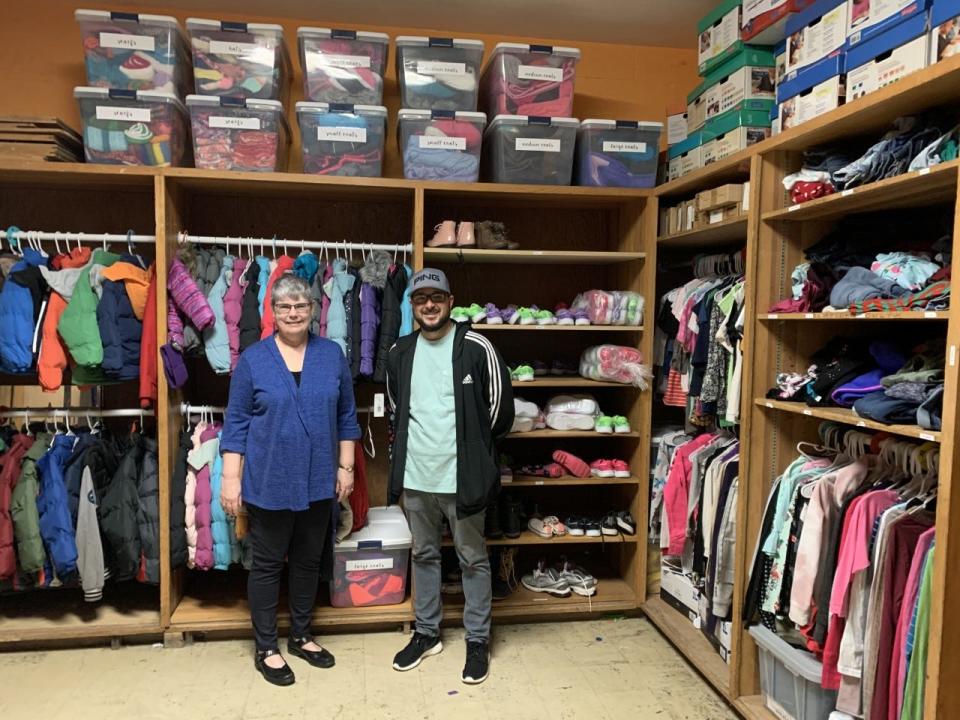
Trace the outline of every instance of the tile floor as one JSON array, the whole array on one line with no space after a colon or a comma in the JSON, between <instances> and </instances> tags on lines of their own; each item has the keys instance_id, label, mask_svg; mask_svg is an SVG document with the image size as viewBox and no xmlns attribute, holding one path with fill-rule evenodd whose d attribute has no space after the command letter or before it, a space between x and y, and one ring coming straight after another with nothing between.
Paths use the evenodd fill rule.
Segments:
<instances>
[{"instance_id":1,"label":"tile floor","mask_svg":"<svg viewBox=\"0 0 960 720\"><path fill-rule=\"evenodd\" d=\"M391 669L392 656L405 644L406 637L396 632L330 635L323 642L337 657L337 667L327 671L313 668L296 658L289 660L299 679L291 688L276 688L263 682L252 666L250 641L207 641L176 649L145 646L0 654L0 717L4 720L145 720L179 718L198 720L400 719L551 718L694 720L725 720L736 716L644 618L508 626L496 627L490 678L483 685L471 687L459 682L465 653L462 630L445 630L444 651L406 674Z\"/></svg>"}]
</instances>

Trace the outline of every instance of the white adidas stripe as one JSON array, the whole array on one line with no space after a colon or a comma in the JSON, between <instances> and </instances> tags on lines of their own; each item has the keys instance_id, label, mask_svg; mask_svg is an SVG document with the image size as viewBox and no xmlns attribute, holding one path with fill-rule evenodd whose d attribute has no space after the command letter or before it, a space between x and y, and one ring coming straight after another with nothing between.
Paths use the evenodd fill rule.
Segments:
<instances>
[{"instance_id":1,"label":"white adidas stripe","mask_svg":"<svg viewBox=\"0 0 960 720\"><path fill-rule=\"evenodd\" d=\"M493 423L499 415L502 389L499 368L496 357L496 353L492 345L488 339L478 333L469 330L466 334L466 338L471 340L482 346L487 356L489 383L488 381L488 389L491 405L490 410L491 422Z\"/></svg>"}]
</instances>

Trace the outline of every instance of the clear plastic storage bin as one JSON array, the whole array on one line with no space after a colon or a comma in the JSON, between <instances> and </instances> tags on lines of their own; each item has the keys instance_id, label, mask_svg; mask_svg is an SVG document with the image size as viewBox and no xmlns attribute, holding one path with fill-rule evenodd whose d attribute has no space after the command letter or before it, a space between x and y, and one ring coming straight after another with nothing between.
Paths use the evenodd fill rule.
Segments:
<instances>
[{"instance_id":1,"label":"clear plastic storage bin","mask_svg":"<svg viewBox=\"0 0 960 720\"><path fill-rule=\"evenodd\" d=\"M571 180L577 133L579 122L573 118L555 118L508 115L498 115L490 124L485 132L484 177L488 181L504 183L559 185L569 185Z\"/></svg>"},{"instance_id":2,"label":"clear plastic storage bin","mask_svg":"<svg viewBox=\"0 0 960 720\"><path fill-rule=\"evenodd\" d=\"M262 172L285 171L287 163L290 134L280 101L191 95L186 100L191 119L195 167L206 169Z\"/></svg>"},{"instance_id":3,"label":"clear plastic storage bin","mask_svg":"<svg viewBox=\"0 0 960 720\"><path fill-rule=\"evenodd\" d=\"M476 182L479 178L481 151L486 117L483 113L462 111L401 110L399 114L398 137L403 160L404 175L407 179Z\"/></svg>"},{"instance_id":4,"label":"clear plastic storage bin","mask_svg":"<svg viewBox=\"0 0 960 720\"><path fill-rule=\"evenodd\" d=\"M224 21L190 18L186 22L192 49L196 94L279 100L285 101L291 75L291 64L281 25Z\"/></svg>"},{"instance_id":5,"label":"clear plastic storage bin","mask_svg":"<svg viewBox=\"0 0 960 720\"><path fill-rule=\"evenodd\" d=\"M77 9L74 16L81 29L88 86L132 90L152 90L183 96L188 90L191 82L189 50L184 36L174 17L166 16L93 10Z\"/></svg>"},{"instance_id":6,"label":"clear plastic storage bin","mask_svg":"<svg viewBox=\"0 0 960 720\"><path fill-rule=\"evenodd\" d=\"M481 109L490 116L501 114L565 117L573 114L574 85L576 65L580 57L580 50L576 48L508 43L500 43L495 48L481 78Z\"/></svg>"},{"instance_id":7,"label":"clear plastic storage bin","mask_svg":"<svg viewBox=\"0 0 960 720\"><path fill-rule=\"evenodd\" d=\"M792 647L765 627L753 626L748 629L759 649L761 691L766 705L776 716L785 720L825 720L835 708L837 692L823 689L820 685L822 664L810 654Z\"/></svg>"},{"instance_id":8,"label":"clear plastic storage bin","mask_svg":"<svg viewBox=\"0 0 960 720\"><path fill-rule=\"evenodd\" d=\"M580 124L577 140L577 153L576 176L578 185L646 188L655 187L660 138L663 127L663 123L596 119L587 119Z\"/></svg>"},{"instance_id":9,"label":"clear plastic storage bin","mask_svg":"<svg viewBox=\"0 0 960 720\"><path fill-rule=\"evenodd\" d=\"M409 36L398 36L396 40L397 74L400 86L402 108L477 111L480 71L485 44L478 40Z\"/></svg>"},{"instance_id":10,"label":"clear plastic storage bin","mask_svg":"<svg viewBox=\"0 0 960 720\"><path fill-rule=\"evenodd\" d=\"M125 165L166 166L178 166L189 165L189 135L187 111L184 105L172 94L148 91L110 90L103 88L79 87L74 89L74 97L78 100L81 117L86 161L91 163Z\"/></svg>"},{"instance_id":11,"label":"clear plastic storage bin","mask_svg":"<svg viewBox=\"0 0 960 720\"><path fill-rule=\"evenodd\" d=\"M296 111L301 134L304 173L312 174L369 177L381 177L382 171L387 111L385 107L304 102L297 102Z\"/></svg>"},{"instance_id":12,"label":"clear plastic storage bin","mask_svg":"<svg viewBox=\"0 0 960 720\"><path fill-rule=\"evenodd\" d=\"M389 46L389 36L382 33L322 28L300 27L297 32L300 62L304 80L304 95L307 100L317 102L362 104L378 106L382 104L383 90L383 78L385 73Z\"/></svg>"},{"instance_id":13,"label":"clear plastic storage bin","mask_svg":"<svg viewBox=\"0 0 960 720\"><path fill-rule=\"evenodd\" d=\"M335 607L360 607L399 604L405 600L410 548L412 544L412 537L406 520L400 507L395 505L388 507L374 507L369 509L366 526L336 545L334 553L334 578L330 585L331 605Z\"/></svg>"}]
</instances>

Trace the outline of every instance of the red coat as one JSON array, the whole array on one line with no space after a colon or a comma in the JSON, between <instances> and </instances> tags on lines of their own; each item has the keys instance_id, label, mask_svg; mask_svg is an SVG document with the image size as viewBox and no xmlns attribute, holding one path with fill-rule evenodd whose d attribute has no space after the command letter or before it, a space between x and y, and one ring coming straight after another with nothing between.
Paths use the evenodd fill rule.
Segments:
<instances>
[{"instance_id":1,"label":"red coat","mask_svg":"<svg viewBox=\"0 0 960 720\"><path fill-rule=\"evenodd\" d=\"M14 548L14 533L10 510L12 492L16 485L20 474L22 458L34 443L34 437L23 434L19 434L14 437L10 446L4 454L0 456L0 580L10 579L16 575L16 556Z\"/></svg>"},{"instance_id":2,"label":"red coat","mask_svg":"<svg viewBox=\"0 0 960 720\"><path fill-rule=\"evenodd\" d=\"M273 285L277 279L288 272L292 271L294 263L294 259L288 256L284 255L277 259L276 267L270 276L268 281L261 320L261 339L266 338L274 332L274 317L270 300Z\"/></svg>"},{"instance_id":3,"label":"red coat","mask_svg":"<svg viewBox=\"0 0 960 720\"><path fill-rule=\"evenodd\" d=\"M155 406L158 393L158 339L157 316L157 290L156 267L153 263L149 269L150 278L143 320L140 359L140 385L139 394L141 407L148 408Z\"/></svg>"}]
</instances>

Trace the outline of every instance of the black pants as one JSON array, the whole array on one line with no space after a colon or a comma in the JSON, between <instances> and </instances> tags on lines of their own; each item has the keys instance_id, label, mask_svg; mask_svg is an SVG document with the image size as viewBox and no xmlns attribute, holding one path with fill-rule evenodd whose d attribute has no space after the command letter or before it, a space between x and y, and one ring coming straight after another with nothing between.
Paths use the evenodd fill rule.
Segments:
<instances>
[{"instance_id":1,"label":"black pants","mask_svg":"<svg viewBox=\"0 0 960 720\"><path fill-rule=\"evenodd\" d=\"M310 626L324 554L332 542L331 527L334 499L313 502L306 511L268 510L249 505L245 505L250 520L248 533L252 548L252 564L248 579L248 598L257 651L278 650L277 617L280 583L285 558L288 564L289 584L289 608L291 616L291 636L300 637L310 634Z\"/></svg>"}]
</instances>

